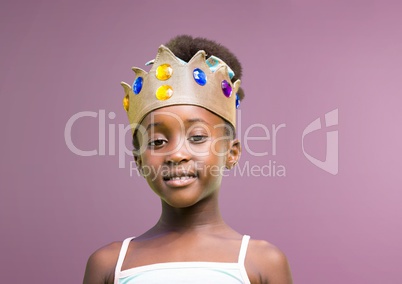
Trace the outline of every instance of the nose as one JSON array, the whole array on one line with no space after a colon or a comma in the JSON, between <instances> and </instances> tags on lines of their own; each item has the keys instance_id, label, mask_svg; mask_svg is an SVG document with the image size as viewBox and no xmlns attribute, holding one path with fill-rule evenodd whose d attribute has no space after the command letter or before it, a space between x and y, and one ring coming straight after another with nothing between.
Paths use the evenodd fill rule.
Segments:
<instances>
[{"instance_id":1,"label":"nose","mask_svg":"<svg viewBox=\"0 0 402 284\"><path fill-rule=\"evenodd\" d=\"M189 151L187 147L187 144L185 139L182 140L175 144L176 146L169 150L169 151L166 156L165 161L168 164L175 164L177 165L186 162L190 161L191 157L191 153Z\"/></svg>"}]
</instances>

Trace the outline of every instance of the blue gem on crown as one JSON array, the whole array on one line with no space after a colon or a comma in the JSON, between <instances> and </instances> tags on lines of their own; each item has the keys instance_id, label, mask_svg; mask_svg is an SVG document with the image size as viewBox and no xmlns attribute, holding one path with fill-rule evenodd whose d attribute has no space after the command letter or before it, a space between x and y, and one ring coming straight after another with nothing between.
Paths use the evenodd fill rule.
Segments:
<instances>
[{"instance_id":1,"label":"blue gem on crown","mask_svg":"<svg viewBox=\"0 0 402 284\"><path fill-rule=\"evenodd\" d=\"M133 91L136 95L139 94L142 88L143 84L143 78L141 77L137 77L139 78L136 78L134 82L132 87Z\"/></svg>"},{"instance_id":2,"label":"blue gem on crown","mask_svg":"<svg viewBox=\"0 0 402 284\"><path fill-rule=\"evenodd\" d=\"M204 71L203 71L199 68L195 68L193 72L193 76L196 83L202 86L204 86L207 82L207 77Z\"/></svg>"},{"instance_id":3,"label":"blue gem on crown","mask_svg":"<svg viewBox=\"0 0 402 284\"><path fill-rule=\"evenodd\" d=\"M240 106L240 98L237 92L236 95L236 99L235 106L237 110Z\"/></svg>"}]
</instances>

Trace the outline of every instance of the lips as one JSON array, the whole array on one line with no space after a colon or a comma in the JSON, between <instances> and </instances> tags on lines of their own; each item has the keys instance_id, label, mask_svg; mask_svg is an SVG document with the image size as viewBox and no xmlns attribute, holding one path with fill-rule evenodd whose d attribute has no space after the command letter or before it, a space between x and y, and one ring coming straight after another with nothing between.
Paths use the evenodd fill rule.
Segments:
<instances>
[{"instance_id":1,"label":"lips","mask_svg":"<svg viewBox=\"0 0 402 284\"><path fill-rule=\"evenodd\" d=\"M166 175L162 178L166 181L171 180L182 180L191 178L195 178L197 176L193 173L172 173L170 174Z\"/></svg>"},{"instance_id":2,"label":"lips","mask_svg":"<svg viewBox=\"0 0 402 284\"><path fill-rule=\"evenodd\" d=\"M175 172L173 171L163 176L163 180L167 183L166 184L172 187L182 187L190 184L196 180L197 176L195 173L191 172Z\"/></svg>"}]
</instances>

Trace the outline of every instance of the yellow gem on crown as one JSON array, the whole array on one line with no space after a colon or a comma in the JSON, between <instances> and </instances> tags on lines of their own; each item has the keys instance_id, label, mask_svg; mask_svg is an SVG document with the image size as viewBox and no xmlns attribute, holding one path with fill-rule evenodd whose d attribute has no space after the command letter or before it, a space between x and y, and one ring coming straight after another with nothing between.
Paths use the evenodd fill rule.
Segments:
<instances>
[{"instance_id":1,"label":"yellow gem on crown","mask_svg":"<svg viewBox=\"0 0 402 284\"><path fill-rule=\"evenodd\" d=\"M156 70L156 78L163 81L169 79L172 75L173 71L172 67L168 64L163 64L159 66L158 66Z\"/></svg>"},{"instance_id":2,"label":"yellow gem on crown","mask_svg":"<svg viewBox=\"0 0 402 284\"><path fill-rule=\"evenodd\" d=\"M167 85L163 85L159 87L156 92L156 98L159 100L165 100L169 99L172 95L173 94L173 90L171 86Z\"/></svg>"},{"instance_id":3,"label":"yellow gem on crown","mask_svg":"<svg viewBox=\"0 0 402 284\"><path fill-rule=\"evenodd\" d=\"M129 110L129 95L126 95L123 99L123 106L127 113Z\"/></svg>"}]
</instances>

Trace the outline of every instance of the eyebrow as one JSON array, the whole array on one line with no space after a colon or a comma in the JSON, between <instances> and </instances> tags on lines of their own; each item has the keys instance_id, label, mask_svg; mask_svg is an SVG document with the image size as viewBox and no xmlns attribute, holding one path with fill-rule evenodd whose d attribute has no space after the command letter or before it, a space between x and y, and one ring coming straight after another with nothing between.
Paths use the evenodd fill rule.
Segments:
<instances>
[{"instance_id":1,"label":"eyebrow","mask_svg":"<svg viewBox=\"0 0 402 284\"><path fill-rule=\"evenodd\" d=\"M199 122L206 123L204 124L210 125L208 122L200 118L190 118L192 119L187 119L186 122L189 123Z\"/></svg>"},{"instance_id":2,"label":"eyebrow","mask_svg":"<svg viewBox=\"0 0 402 284\"><path fill-rule=\"evenodd\" d=\"M156 127L161 125L164 123L158 122L154 123L147 124L149 125L146 127L146 131L147 131L152 127Z\"/></svg>"},{"instance_id":3,"label":"eyebrow","mask_svg":"<svg viewBox=\"0 0 402 284\"><path fill-rule=\"evenodd\" d=\"M192 123L199 122L204 123L208 125L210 125L209 123L204 120L200 118L191 118L184 121L187 123ZM160 126L164 124L163 122L154 122L156 123L151 123L147 125L146 130L147 131L152 127L156 127Z\"/></svg>"}]
</instances>

